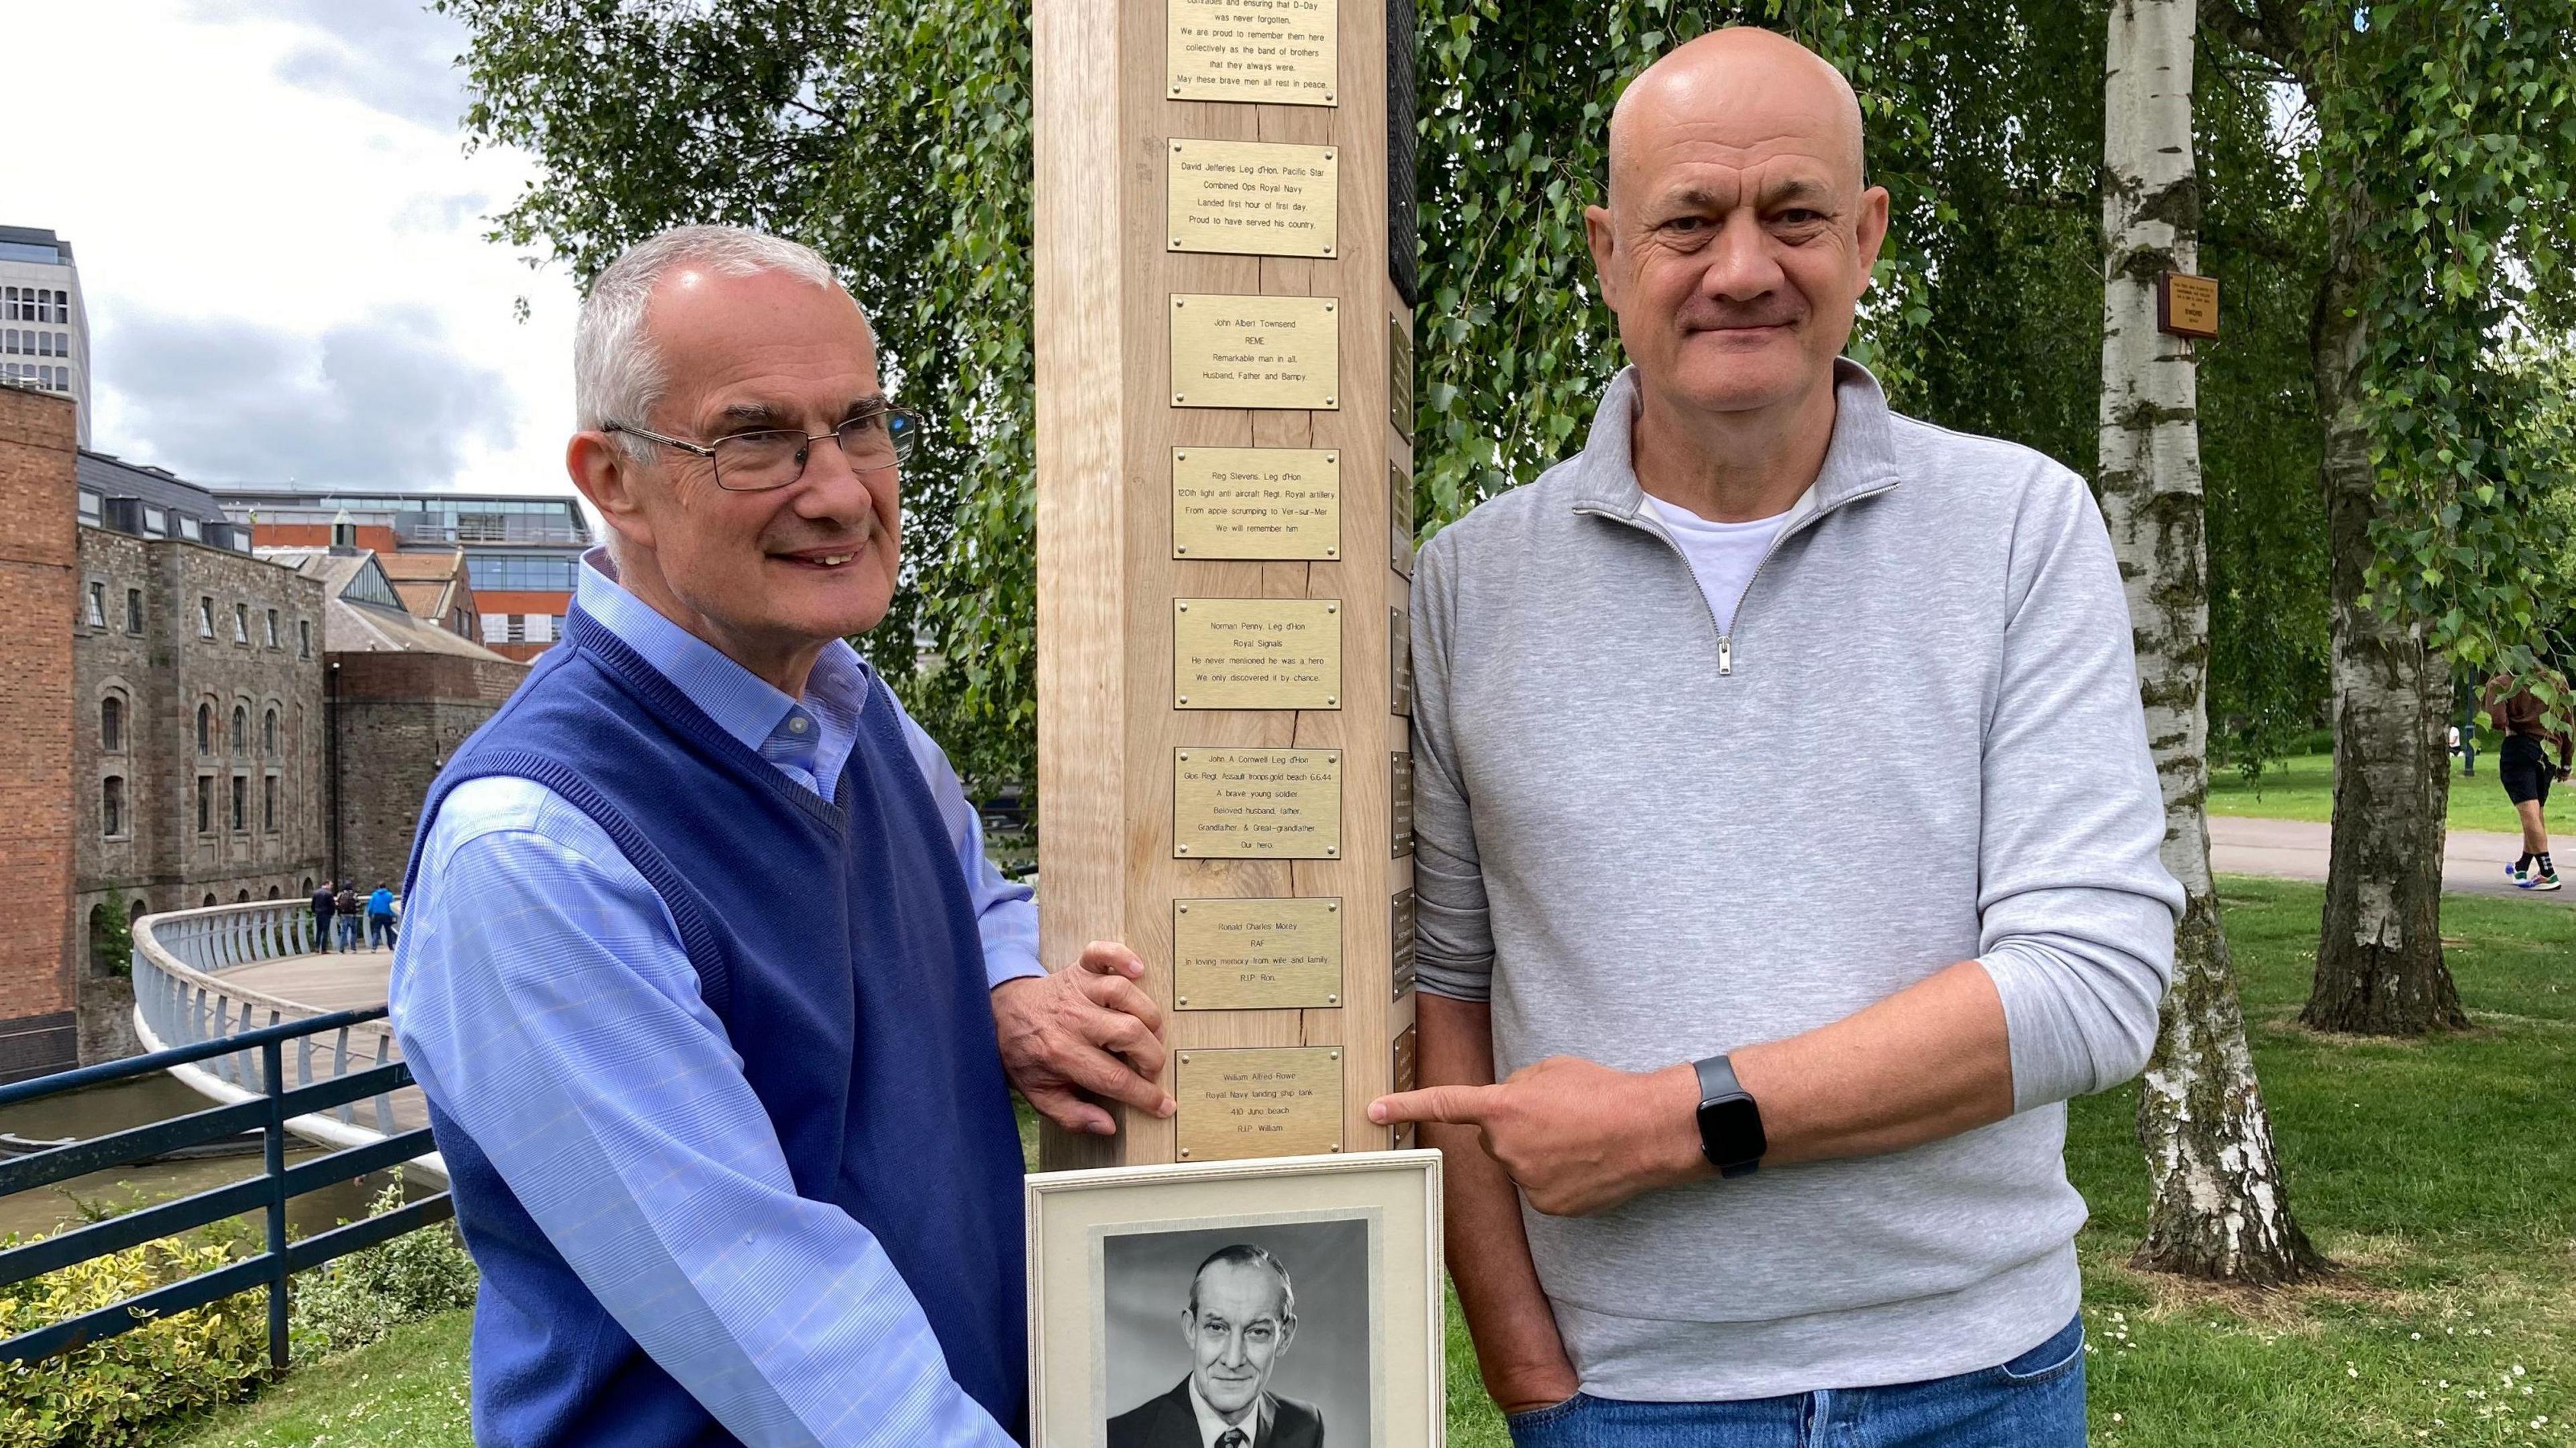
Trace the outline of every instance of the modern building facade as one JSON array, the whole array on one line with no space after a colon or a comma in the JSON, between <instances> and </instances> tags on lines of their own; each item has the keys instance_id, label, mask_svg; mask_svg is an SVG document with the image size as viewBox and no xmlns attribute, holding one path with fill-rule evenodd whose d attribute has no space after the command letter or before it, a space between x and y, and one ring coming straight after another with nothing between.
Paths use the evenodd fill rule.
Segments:
<instances>
[{"instance_id":1,"label":"modern building facade","mask_svg":"<svg viewBox=\"0 0 2576 1448\"><path fill-rule=\"evenodd\" d=\"M439 492L384 493L310 488L266 489L235 487L216 490L229 517L251 527L257 547L354 547L389 555L463 552L468 584L475 598L479 641L508 658L531 661L557 638L570 604L580 555L595 541L578 499L567 495L474 495Z\"/></svg>"},{"instance_id":2,"label":"modern building facade","mask_svg":"<svg viewBox=\"0 0 2576 1448\"><path fill-rule=\"evenodd\" d=\"M89 332L72 246L49 229L0 225L0 380L18 380L75 400L77 445L87 447L91 439L92 398Z\"/></svg>"}]
</instances>

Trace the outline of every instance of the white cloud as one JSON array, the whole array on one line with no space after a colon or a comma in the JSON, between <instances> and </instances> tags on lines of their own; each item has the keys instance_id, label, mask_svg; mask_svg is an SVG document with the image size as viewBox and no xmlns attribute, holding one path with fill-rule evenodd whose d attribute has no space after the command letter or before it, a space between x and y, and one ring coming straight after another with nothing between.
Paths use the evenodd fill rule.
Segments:
<instances>
[{"instance_id":1,"label":"white cloud","mask_svg":"<svg viewBox=\"0 0 2576 1448\"><path fill-rule=\"evenodd\" d=\"M40 7L11 15L11 50L52 61L10 69L17 114L57 118L11 144L0 223L52 227L75 246L94 338L95 445L211 481L327 481L562 492L561 445L571 426L569 345L577 296L561 269L532 270L507 246L482 240L489 214L533 174L526 157L497 148L466 156L455 122L466 101L451 61L466 45L461 26L397 0L274 0L256 7L199 0L135 0L119 4Z\"/></svg>"}]
</instances>

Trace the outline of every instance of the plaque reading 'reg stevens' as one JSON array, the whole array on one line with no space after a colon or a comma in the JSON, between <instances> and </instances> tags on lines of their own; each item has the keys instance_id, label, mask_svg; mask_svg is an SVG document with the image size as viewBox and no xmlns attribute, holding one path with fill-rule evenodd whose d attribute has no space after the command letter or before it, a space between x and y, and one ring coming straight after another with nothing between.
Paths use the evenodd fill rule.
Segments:
<instances>
[{"instance_id":1,"label":"plaque reading 'reg stevens'","mask_svg":"<svg viewBox=\"0 0 2576 1448\"><path fill-rule=\"evenodd\" d=\"M1341 624L1339 603L1333 599L1197 598L1174 601L1174 707L1181 709L1336 709L1340 708Z\"/></svg>"},{"instance_id":2,"label":"plaque reading 'reg stevens'","mask_svg":"<svg viewBox=\"0 0 2576 1448\"><path fill-rule=\"evenodd\" d=\"M1195 1161L1326 1153L1341 1150L1342 1092L1341 1050L1332 1046L1234 1049L1188 1049L1176 1053L1177 1134L1180 1159Z\"/></svg>"},{"instance_id":3,"label":"plaque reading 'reg stevens'","mask_svg":"<svg viewBox=\"0 0 2576 1448\"><path fill-rule=\"evenodd\" d=\"M1177 294L1170 299L1170 353L1174 407L1337 410L1338 352L1337 303L1333 298Z\"/></svg>"},{"instance_id":4,"label":"plaque reading 'reg stevens'","mask_svg":"<svg viewBox=\"0 0 2576 1448\"><path fill-rule=\"evenodd\" d=\"M1337 450L1188 446L1172 449L1172 556L1194 560L1338 559L1340 551L1340 470Z\"/></svg>"},{"instance_id":5,"label":"plaque reading 'reg stevens'","mask_svg":"<svg viewBox=\"0 0 2576 1448\"><path fill-rule=\"evenodd\" d=\"M1167 95L1176 99L1335 105L1338 53L1336 0L1167 0Z\"/></svg>"},{"instance_id":6,"label":"plaque reading 'reg stevens'","mask_svg":"<svg viewBox=\"0 0 2576 1448\"><path fill-rule=\"evenodd\" d=\"M1235 141L1172 139L1167 159L1167 248L1172 251L1295 257L1332 257L1337 247L1336 149L1332 147Z\"/></svg>"},{"instance_id":7,"label":"plaque reading 'reg stevens'","mask_svg":"<svg viewBox=\"0 0 2576 1448\"><path fill-rule=\"evenodd\" d=\"M1182 1009L1266 1009L1337 1006L1341 1003L1343 947L1341 903L1337 898L1195 898L1176 901L1174 909L1174 1003Z\"/></svg>"},{"instance_id":8,"label":"plaque reading 'reg stevens'","mask_svg":"<svg viewBox=\"0 0 2576 1448\"><path fill-rule=\"evenodd\" d=\"M1189 859L1340 859L1342 752L1336 749L1214 748L1193 746L1174 751L1174 856Z\"/></svg>"}]
</instances>

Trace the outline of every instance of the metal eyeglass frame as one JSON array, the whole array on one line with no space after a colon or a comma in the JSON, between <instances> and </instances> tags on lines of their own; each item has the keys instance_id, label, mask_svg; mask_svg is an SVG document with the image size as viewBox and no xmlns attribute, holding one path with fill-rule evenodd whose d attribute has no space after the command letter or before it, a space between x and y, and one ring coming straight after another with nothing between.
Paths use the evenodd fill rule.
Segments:
<instances>
[{"instance_id":1,"label":"metal eyeglass frame","mask_svg":"<svg viewBox=\"0 0 2576 1448\"><path fill-rule=\"evenodd\" d=\"M716 458L716 445L663 435L635 425L612 420L602 422L601 432L630 435L681 450L708 460L714 482L721 490L745 492L778 490L800 482L810 464L811 444L829 437L842 450L845 462L849 461L848 450L839 437L840 429L870 419L883 420L896 455L894 465L851 466L853 472L878 472L904 463L914 450L914 441L924 425L920 415L902 407L884 406L869 409L823 434L803 434L793 429L758 429L730 436L739 438L769 434L787 434L802 438L808 455L796 474L782 482L759 487L727 486Z\"/></svg>"}]
</instances>

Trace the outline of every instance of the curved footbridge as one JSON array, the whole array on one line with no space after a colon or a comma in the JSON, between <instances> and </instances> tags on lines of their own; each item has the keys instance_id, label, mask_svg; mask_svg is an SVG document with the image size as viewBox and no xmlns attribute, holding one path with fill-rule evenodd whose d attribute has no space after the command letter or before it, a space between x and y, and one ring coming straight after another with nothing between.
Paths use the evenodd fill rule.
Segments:
<instances>
[{"instance_id":1,"label":"curved footbridge","mask_svg":"<svg viewBox=\"0 0 2576 1448\"><path fill-rule=\"evenodd\" d=\"M309 904L271 900L143 916L133 927L133 977L136 1023L146 1052L194 1044L299 1019L386 1003L390 950L335 953L321 948ZM427 1124L426 1106L417 1087L408 1088L287 1121L288 1130L333 1149L362 1146ZM382 1019L293 1043L282 1065L288 1089L396 1061L401 1051ZM256 1049L171 1068L171 1075L220 1104L256 1099L265 1086ZM446 1181L444 1162L433 1152L409 1164Z\"/></svg>"}]
</instances>

